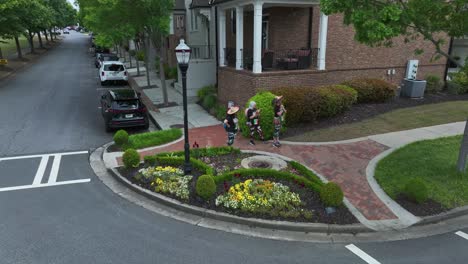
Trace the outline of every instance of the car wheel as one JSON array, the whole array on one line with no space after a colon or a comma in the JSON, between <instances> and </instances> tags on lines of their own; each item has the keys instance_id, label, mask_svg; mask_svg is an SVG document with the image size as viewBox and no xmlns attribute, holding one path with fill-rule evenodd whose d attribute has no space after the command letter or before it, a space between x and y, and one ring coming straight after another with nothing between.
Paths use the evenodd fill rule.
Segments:
<instances>
[{"instance_id":1,"label":"car wheel","mask_svg":"<svg viewBox=\"0 0 468 264\"><path fill-rule=\"evenodd\" d=\"M101 86L105 86L106 82L105 81L101 81Z\"/></svg>"},{"instance_id":2,"label":"car wheel","mask_svg":"<svg viewBox=\"0 0 468 264\"><path fill-rule=\"evenodd\" d=\"M149 122L148 122L142 127L146 130L150 129L149 128Z\"/></svg>"}]
</instances>

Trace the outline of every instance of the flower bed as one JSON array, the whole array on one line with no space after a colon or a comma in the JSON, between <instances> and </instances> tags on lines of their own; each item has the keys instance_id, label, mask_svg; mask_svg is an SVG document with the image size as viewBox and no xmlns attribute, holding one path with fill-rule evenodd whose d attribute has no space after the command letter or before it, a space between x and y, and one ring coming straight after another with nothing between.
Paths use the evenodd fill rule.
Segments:
<instances>
[{"instance_id":1,"label":"flower bed","mask_svg":"<svg viewBox=\"0 0 468 264\"><path fill-rule=\"evenodd\" d=\"M242 159L252 155L241 153L238 149L228 148L214 148L210 150L200 149L198 155L198 159L191 158L193 170L191 176L184 176L182 170L184 158L180 156L180 152L159 154L145 159L145 163L134 169L119 168L120 173L134 184L158 193L163 194L183 202L200 207L244 217L301 222L313 222L343 224L349 224L358 222L344 205L337 207L335 213L328 215L325 210L326 206L321 201L319 192L323 184L317 176L300 164L295 162L290 162L287 168L282 171L277 171L269 169L241 169L240 164ZM197 195L196 188L198 178L203 175L208 175L213 178L216 189L211 197L204 199Z\"/></svg>"}]
</instances>

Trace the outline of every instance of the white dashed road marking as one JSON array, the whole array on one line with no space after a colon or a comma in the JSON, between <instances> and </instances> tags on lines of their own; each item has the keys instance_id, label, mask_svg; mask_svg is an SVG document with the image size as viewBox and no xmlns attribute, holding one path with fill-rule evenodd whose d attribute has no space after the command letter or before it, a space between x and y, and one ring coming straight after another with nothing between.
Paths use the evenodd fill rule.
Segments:
<instances>
[{"instance_id":1,"label":"white dashed road marking","mask_svg":"<svg viewBox=\"0 0 468 264\"><path fill-rule=\"evenodd\" d=\"M353 244L349 244L351 245L347 245L346 248L356 255L369 264L381 264L380 262L376 260L372 257L357 247Z\"/></svg>"},{"instance_id":2,"label":"white dashed road marking","mask_svg":"<svg viewBox=\"0 0 468 264\"><path fill-rule=\"evenodd\" d=\"M465 233L461 231L459 231L455 233L457 235L467 240L468 240L468 234Z\"/></svg>"},{"instance_id":3,"label":"white dashed road marking","mask_svg":"<svg viewBox=\"0 0 468 264\"><path fill-rule=\"evenodd\" d=\"M28 185L24 185L0 188L0 192L4 192L11 191L29 189L65 185L80 183L86 183L91 181L91 179L83 179L63 181L57 181L61 160L62 156L77 155L88 154L88 151L79 151L75 152L69 152L61 153L45 154L33 155L10 157L0 158L0 162L4 161L37 158L41 158L40 163L33 180L32 184ZM47 167L48 162L50 157L53 157L53 161L47 183L42 183L43 178Z\"/></svg>"}]
</instances>

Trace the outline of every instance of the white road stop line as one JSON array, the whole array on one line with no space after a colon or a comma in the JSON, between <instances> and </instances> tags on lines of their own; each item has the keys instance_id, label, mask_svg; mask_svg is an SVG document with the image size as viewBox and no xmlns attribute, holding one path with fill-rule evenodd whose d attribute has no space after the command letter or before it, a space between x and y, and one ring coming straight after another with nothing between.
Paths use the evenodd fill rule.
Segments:
<instances>
[{"instance_id":1,"label":"white road stop line","mask_svg":"<svg viewBox=\"0 0 468 264\"><path fill-rule=\"evenodd\" d=\"M346 248L356 255L369 264L381 264L380 262L376 260L372 257L357 247L353 244L351 244L344 247L346 247Z\"/></svg>"},{"instance_id":2,"label":"white road stop line","mask_svg":"<svg viewBox=\"0 0 468 264\"><path fill-rule=\"evenodd\" d=\"M91 181L91 179L81 179L75 180L61 181L57 182L58 174L62 155L63 156L88 154L88 151L79 151L75 152L70 152L60 153L46 154L30 155L11 157L0 158L0 162L4 161L37 158L41 158L41 160L33 181L31 185L23 185L19 186L7 187L0 188L0 192L38 188L72 184L81 183L86 183ZM45 173L50 156L53 157L53 161L52 166L49 177L47 183L41 183Z\"/></svg>"},{"instance_id":3,"label":"white road stop line","mask_svg":"<svg viewBox=\"0 0 468 264\"><path fill-rule=\"evenodd\" d=\"M468 240L468 234L465 233L461 231L459 231L455 233L457 235L467 240Z\"/></svg>"}]
</instances>

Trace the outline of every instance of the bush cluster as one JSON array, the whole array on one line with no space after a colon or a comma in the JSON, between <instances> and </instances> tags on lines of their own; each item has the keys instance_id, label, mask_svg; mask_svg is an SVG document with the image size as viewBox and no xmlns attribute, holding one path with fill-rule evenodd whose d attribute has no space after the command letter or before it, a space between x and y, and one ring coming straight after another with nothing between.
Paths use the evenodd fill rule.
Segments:
<instances>
[{"instance_id":1,"label":"bush cluster","mask_svg":"<svg viewBox=\"0 0 468 264\"><path fill-rule=\"evenodd\" d=\"M113 139L116 145L120 147L122 147L127 144L128 144L129 140L129 136L127 132L125 130L119 129L114 135Z\"/></svg>"},{"instance_id":2,"label":"bush cluster","mask_svg":"<svg viewBox=\"0 0 468 264\"><path fill-rule=\"evenodd\" d=\"M122 158L125 168L129 169L138 167L140 162L140 157L138 152L134 149L127 149L124 153Z\"/></svg>"},{"instance_id":3,"label":"bush cluster","mask_svg":"<svg viewBox=\"0 0 468 264\"><path fill-rule=\"evenodd\" d=\"M381 103L387 101L395 96L396 86L390 83L380 79L363 78L359 78L344 82L343 84L352 88L356 90L358 94L357 99L358 103Z\"/></svg>"},{"instance_id":4,"label":"bush cluster","mask_svg":"<svg viewBox=\"0 0 468 264\"><path fill-rule=\"evenodd\" d=\"M287 111L286 125L291 125L303 122L310 122L322 117L332 117L349 109L357 100L357 92L352 88L342 85L329 85L331 86L309 87L294 87L280 88L273 90L273 93L284 96L284 104Z\"/></svg>"},{"instance_id":5,"label":"bush cluster","mask_svg":"<svg viewBox=\"0 0 468 264\"><path fill-rule=\"evenodd\" d=\"M442 82L440 77L435 75L427 75L425 79L426 79L427 84L426 85L426 93L435 93L440 92L443 88L443 82Z\"/></svg>"},{"instance_id":6,"label":"bush cluster","mask_svg":"<svg viewBox=\"0 0 468 264\"><path fill-rule=\"evenodd\" d=\"M196 190L197 195L204 199L204 200L208 200L213 197L216 192L216 185L212 175L203 175L199 177L198 177L195 188Z\"/></svg>"},{"instance_id":7,"label":"bush cluster","mask_svg":"<svg viewBox=\"0 0 468 264\"><path fill-rule=\"evenodd\" d=\"M164 64L164 71L166 79L177 79L178 76L177 67L171 67L167 64Z\"/></svg>"},{"instance_id":8,"label":"bush cluster","mask_svg":"<svg viewBox=\"0 0 468 264\"><path fill-rule=\"evenodd\" d=\"M465 66L461 68L459 72L455 73L451 73L450 76L452 80L449 84L453 87L448 87L449 89L451 88L452 92L456 92L458 94L468 93L468 57L465 63Z\"/></svg>"},{"instance_id":9,"label":"bush cluster","mask_svg":"<svg viewBox=\"0 0 468 264\"><path fill-rule=\"evenodd\" d=\"M136 56L135 56L138 61L145 61L145 52L141 50L140 50L136 52Z\"/></svg>"},{"instance_id":10,"label":"bush cluster","mask_svg":"<svg viewBox=\"0 0 468 264\"><path fill-rule=\"evenodd\" d=\"M320 191L320 197L322 201L326 206L333 207L337 207L342 205L344 196L342 191L340 187L335 183L331 182L329 182L323 186Z\"/></svg>"},{"instance_id":11,"label":"bush cluster","mask_svg":"<svg viewBox=\"0 0 468 264\"><path fill-rule=\"evenodd\" d=\"M261 109L260 122L261 128L262 128L265 139L271 139L273 135L274 129L273 121L274 117L274 112L272 102L275 97L274 93L264 91L257 94L248 100L244 109L241 109L238 113L239 125L243 136L248 137L250 132L250 131L246 123L247 120L245 114L245 110L248 106L250 101L255 101L258 109ZM282 127L285 128L285 126Z\"/></svg>"},{"instance_id":12,"label":"bush cluster","mask_svg":"<svg viewBox=\"0 0 468 264\"><path fill-rule=\"evenodd\" d=\"M217 96L215 87L211 85L212 86L206 86L197 91L198 103L204 107L211 114L215 116L218 120L222 120L226 117L226 113L227 111L226 107L222 105L217 103Z\"/></svg>"},{"instance_id":13,"label":"bush cluster","mask_svg":"<svg viewBox=\"0 0 468 264\"><path fill-rule=\"evenodd\" d=\"M428 197L428 190L424 182L420 179L416 178L411 180L407 182L404 189L404 193L408 199L409 199L419 204L424 202L427 201Z\"/></svg>"}]
</instances>

